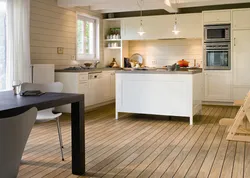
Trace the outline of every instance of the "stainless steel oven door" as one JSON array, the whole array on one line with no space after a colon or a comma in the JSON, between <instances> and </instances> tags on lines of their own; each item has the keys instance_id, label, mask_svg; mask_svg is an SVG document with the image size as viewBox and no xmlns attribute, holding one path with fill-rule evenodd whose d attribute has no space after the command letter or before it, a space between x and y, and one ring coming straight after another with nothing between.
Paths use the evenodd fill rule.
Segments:
<instances>
[{"instance_id":1,"label":"stainless steel oven door","mask_svg":"<svg viewBox=\"0 0 250 178\"><path fill-rule=\"evenodd\" d=\"M205 58L204 65L205 65L204 68L206 70L231 70L231 53L230 44L225 45L221 45L215 44L217 45L213 45L209 44L211 45L205 47L204 52L204 60Z\"/></svg>"}]
</instances>

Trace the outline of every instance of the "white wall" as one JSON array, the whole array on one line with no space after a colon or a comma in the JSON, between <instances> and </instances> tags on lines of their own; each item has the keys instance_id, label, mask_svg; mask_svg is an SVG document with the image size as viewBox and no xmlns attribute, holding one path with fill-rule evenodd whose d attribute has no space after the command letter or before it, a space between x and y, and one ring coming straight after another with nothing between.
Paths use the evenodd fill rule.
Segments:
<instances>
[{"instance_id":1,"label":"white wall","mask_svg":"<svg viewBox=\"0 0 250 178\"><path fill-rule=\"evenodd\" d=\"M76 54L76 11L84 13L101 18L101 14L90 11L86 9L81 9L79 8L70 10L62 8L57 6L56 0L31 0L31 19L30 23L31 29L31 59L33 64L55 64L57 68L63 68L67 66L82 64L87 61L78 61L72 60L72 56ZM57 54L57 47L64 47L64 54ZM101 41L100 53L101 61L103 61L103 46ZM102 20L100 20L100 28L101 30L100 39L102 39Z\"/></svg>"},{"instance_id":2,"label":"white wall","mask_svg":"<svg viewBox=\"0 0 250 178\"><path fill-rule=\"evenodd\" d=\"M130 41L129 44L129 56L133 55L135 53L139 53L144 56L145 61L145 65L150 66L160 67L173 64L182 59L188 60L190 62L190 66L194 65L193 64L194 59L196 59L198 64L199 63L202 67L202 40L200 39L178 39L174 40L161 40L139 41Z\"/></svg>"}]
</instances>

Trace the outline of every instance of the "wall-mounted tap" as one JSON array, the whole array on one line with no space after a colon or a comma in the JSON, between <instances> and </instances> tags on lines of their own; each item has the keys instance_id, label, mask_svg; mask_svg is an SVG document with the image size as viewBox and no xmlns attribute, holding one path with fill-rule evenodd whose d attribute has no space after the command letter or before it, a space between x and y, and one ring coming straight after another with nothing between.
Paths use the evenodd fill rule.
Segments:
<instances>
[{"instance_id":1,"label":"wall-mounted tap","mask_svg":"<svg viewBox=\"0 0 250 178\"><path fill-rule=\"evenodd\" d=\"M101 61L96 61L94 64L94 68L97 68L97 66L100 62Z\"/></svg>"}]
</instances>

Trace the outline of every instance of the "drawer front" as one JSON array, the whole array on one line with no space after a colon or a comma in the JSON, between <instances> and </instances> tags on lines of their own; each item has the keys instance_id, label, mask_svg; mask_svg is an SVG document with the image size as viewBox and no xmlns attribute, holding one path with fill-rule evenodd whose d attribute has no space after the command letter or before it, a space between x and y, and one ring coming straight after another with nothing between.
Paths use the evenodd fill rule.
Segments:
<instances>
[{"instance_id":1,"label":"drawer front","mask_svg":"<svg viewBox=\"0 0 250 178\"><path fill-rule=\"evenodd\" d=\"M88 80L88 74L79 74L79 81Z\"/></svg>"},{"instance_id":2,"label":"drawer front","mask_svg":"<svg viewBox=\"0 0 250 178\"><path fill-rule=\"evenodd\" d=\"M219 12L204 12L203 17L203 19L204 23L208 23L213 22L211 23L222 22L230 22L231 20L231 12L229 11L221 11Z\"/></svg>"}]
</instances>

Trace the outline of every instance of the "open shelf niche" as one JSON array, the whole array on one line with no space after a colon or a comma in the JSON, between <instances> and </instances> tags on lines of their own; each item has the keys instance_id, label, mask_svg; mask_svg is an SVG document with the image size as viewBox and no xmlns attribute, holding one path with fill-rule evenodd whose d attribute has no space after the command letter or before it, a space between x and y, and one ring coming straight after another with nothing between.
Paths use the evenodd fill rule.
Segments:
<instances>
[{"instance_id":1,"label":"open shelf niche","mask_svg":"<svg viewBox=\"0 0 250 178\"><path fill-rule=\"evenodd\" d=\"M126 41L122 40L122 20L120 19L104 19L103 21L104 34L103 38L104 38L104 61L104 65L107 66L112 62L113 58L117 59L116 60L116 61L120 67L124 67L124 57L128 57L128 41ZM116 28L115 34L117 35L116 38L107 38L108 35L111 35L111 28Z\"/></svg>"}]
</instances>

